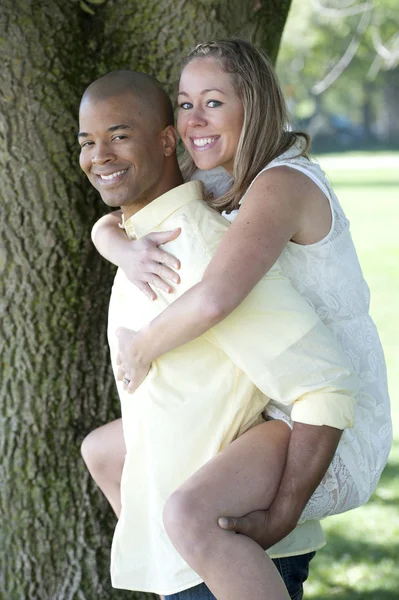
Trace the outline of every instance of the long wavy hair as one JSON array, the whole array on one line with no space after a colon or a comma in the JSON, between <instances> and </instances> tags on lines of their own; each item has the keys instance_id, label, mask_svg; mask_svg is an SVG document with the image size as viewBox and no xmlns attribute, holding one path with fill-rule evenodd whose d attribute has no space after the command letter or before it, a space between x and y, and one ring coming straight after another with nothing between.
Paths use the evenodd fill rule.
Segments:
<instances>
[{"instance_id":1,"label":"long wavy hair","mask_svg":"<svg viewBox=\"0 0 399 600\"><path fill-rule=\"evenodd\" d=\"M234 159L233 172L233 183L229 191L219 198L208 198L208 202L219 211L225 210L228 212L237 208L240 200L258 173L269 163L299 141L297 156L307 156L310 146L310 137L305 132L289 131L287 108L277 77L269 59L251 43L243 39L232 38L224 40L210 41L197 45L183 60L182 70L194 59L212 59L218 62L223 70L231 75L232 81L237 94L243 104L244 112L243 126ZM196 169L195 164L186 150L181 161L181 167L186 181L190 178Z\"/></svg>"}]
</instances>

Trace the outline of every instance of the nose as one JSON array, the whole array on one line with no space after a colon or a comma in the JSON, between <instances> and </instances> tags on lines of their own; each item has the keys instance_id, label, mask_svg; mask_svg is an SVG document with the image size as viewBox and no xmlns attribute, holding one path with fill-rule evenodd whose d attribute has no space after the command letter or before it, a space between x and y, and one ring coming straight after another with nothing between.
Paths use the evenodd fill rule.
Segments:
<instances>
[{"instance_id":1,"label":"nose","mask_svg":"<svg viewBox=\"0 0 399 600\"><path fill-rule=\"evenodd\" d=\"M92 163L97 164L105 164L114 160L115 156L111 148L108 143L104 142L97 142L92 156Z\"/></svg>"},{"instance_id":2,"label":"nose","mask_svg":"<svg viewBox=\"0 0 399 600\"><path fill-rule=\"evenodd\" d=\"M190 110L188 120L188 125L191 127L199 127L206 126L207 122L205 114L202 108L203 107L197 107Z\"/></svg>"}]
</instances>

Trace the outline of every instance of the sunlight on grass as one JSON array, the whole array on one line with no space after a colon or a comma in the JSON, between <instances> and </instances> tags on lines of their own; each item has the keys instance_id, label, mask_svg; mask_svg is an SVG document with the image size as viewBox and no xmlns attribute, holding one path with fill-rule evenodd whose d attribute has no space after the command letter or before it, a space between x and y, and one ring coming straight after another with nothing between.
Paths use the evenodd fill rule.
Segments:
<instances>
[{"instance_id":1,"label":"sunlight on grass","mask_svg":"<svg viewBox=\"0 0 399 600\"><path fill-rule=\"evenodd\" d=\"M325 520L323 525L328 545L320 551L312 562L310 579L306 586L305 598L316 600L334 599L339 600L397 600L399 596L399 413L397 399L399 392L399 319L397 314L399 302L399 153L358 154L326 155L319 157L320 164L328 174L351 224L352 234L363 270L371 291L371 312L379 330L387 361L388 377L392 406L395 442L388 465L381 479L379 487L368 504L360 509Z\"/></svg>"}]
</instances>

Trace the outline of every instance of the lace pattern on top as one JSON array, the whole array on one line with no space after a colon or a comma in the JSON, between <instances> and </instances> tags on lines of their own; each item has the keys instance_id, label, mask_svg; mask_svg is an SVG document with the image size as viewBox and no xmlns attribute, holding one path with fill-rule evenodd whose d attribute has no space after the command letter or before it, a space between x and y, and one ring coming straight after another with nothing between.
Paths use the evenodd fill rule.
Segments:
<instances>
[{"instance_id":1,"label":"lace pattern on top","mask_svg":"<svg viewBox=\"0 0 399 600\"><path fill-rule=\"evenodd\" d=\"M320 188L329 200L333 216L331 230L325 238L314 244L304 246L289 241L279 259L280 266L295 288L309 303L340 343L362 381L362 389L358 396L354 428L344 431L335 456L325 476L309 502L302 516L303 520L318 519L352 509L366 502L375 488L388 457L392 439L392 431L384 355L376 328L369 314L370 296L368 286L364 279L349 229L349 222L325 174L317 162L298 156L298 148L294 147L267 165L261 172L280 166L288 166L305 174ZM268 405L267 412L271 418L281 418L290 424L290 410L273 401ZM239 211L222 214L229 221L233 222ZM206 185L214 176L210 173L200 176ZM227 176L224 181L225 187L231 179Z\"/></svg>"}]
</instances>

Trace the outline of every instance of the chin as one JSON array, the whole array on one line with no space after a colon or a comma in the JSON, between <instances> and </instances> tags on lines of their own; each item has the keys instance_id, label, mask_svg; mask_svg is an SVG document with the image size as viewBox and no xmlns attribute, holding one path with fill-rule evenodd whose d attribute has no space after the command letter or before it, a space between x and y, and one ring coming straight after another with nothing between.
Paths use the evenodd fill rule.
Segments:
<instances>
[{"instance_id":1,"label":"chin","mask_svg":"<svg viewBox=\"0 0 399 600\"><path fill-rule=\"evenodd\" d=\"M102 195L102 199L104 203L108 206L112 208L119 208L122 204L123 203L122 201L118 199L113 197L114 198L103 197Z\"/></svg>"},{"instance_id":2,"label":"chin","mask_svg":"<svg viewBox=\"0 0 399 600\"><path fill-rule=\"evenodd\" d=\"M204 160L199 159L201 160L194 161L196 167L200 170L211 170L221 166L221 162L216 160L208 159L202 159Z\"/></svg>"}]
</instances>

